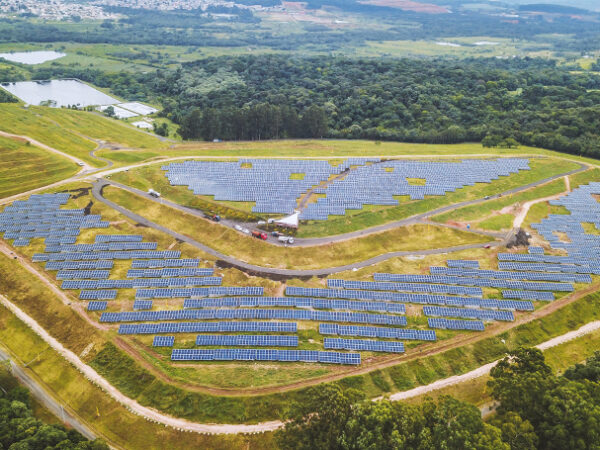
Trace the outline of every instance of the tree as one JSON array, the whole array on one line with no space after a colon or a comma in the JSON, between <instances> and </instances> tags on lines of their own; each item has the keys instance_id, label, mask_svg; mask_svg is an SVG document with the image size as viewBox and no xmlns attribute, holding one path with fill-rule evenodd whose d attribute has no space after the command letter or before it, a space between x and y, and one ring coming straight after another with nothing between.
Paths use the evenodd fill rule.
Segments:
<instances>
[{"instance_id":1,"label":"tree","mask_svg":"<svg viewBox=\"0 0 600 450\"><path fill-rule=\"evenodd\" d=\"M303 112L301 120L301 132L303 137L312 138L323 138L328 133L328 121L326 113L324 109L316 105L312 105Z\"/></svg>"},{"instance_id":2,"label":"tree","mask_svg":"<svg viewBox=\"0 0 600 450\"><path fill-rule=\"evenodd\" d=\"M600 380L600 352L596 351L593 356L587 359L585 364L577 364L574 366L567 369L563 375L564 378L571 380L581 381L586 380L598 383Z\"/></svg>"},{"instance_id":3,"label":"tree","mask_svg":"<svg viewBox=\"0 0 600 450\"><path fill-rule=\"evenodd\" d=\"M109 117L114 117L115 115L115 111L113 106L109 106L104 110L104 114Z\"/></svg>"}]
</instances>

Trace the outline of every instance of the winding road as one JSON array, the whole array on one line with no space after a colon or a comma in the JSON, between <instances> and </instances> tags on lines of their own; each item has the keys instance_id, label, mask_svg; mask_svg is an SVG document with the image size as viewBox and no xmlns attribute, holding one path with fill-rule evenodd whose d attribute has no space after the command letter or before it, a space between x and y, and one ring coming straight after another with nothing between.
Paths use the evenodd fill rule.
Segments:
<instances>
[{"instance_id":1,"label":"winding road","mask_svg":"<svg viewBox=\"0 0 600 450\"><path fill-rule=\"evenodd\" d=\"M104 180L100 180L93 185L92 192L94 198L140 224L155 229L171 236L176 239L187 243L207 253L232 266L251 274L267 277L272 276L287 278L309 277L316 276L325 276L336 273L366 267L393 258L404 256L420 256L447 253L471 249L482 248L486 246L499 246L504 245L505 241L499 241L433 249L410 251L403 251L384 253L372 258L355 263L334 267L319 269L296 270L292 269L280 269L255 265L240 260L215 250L207 245L197 241L186 235L177 232L149 220L105 198L102 189L111 183Z\"/></svg>"}]
</instances>

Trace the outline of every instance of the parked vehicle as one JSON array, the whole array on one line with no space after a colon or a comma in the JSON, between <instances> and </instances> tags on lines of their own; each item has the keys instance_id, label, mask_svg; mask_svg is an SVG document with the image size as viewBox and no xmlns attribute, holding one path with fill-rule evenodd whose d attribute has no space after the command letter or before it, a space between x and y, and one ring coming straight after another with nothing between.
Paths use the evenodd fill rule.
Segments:
<instances>
[{"instance_id":1,"label":"parked vehicle","mask_svg":"<svg viewBox=\"0 0 600 450\"><path fill-rule=\"evenodd\" d=\"M252 236L259 239L266 240L267 240L268 237L266 233L257 230L253 230L252 232Z\"/></svg>"},{"instance_id":2,"label":"parked vehicle","mask_svg":"<svg viewBox=\"0 0 600 450\"><path fill-rule=\"evenodd\" d=\"M242 228L242 230L241 231L245 234L251 235L249 234L251 234L250 230L246 228Z\"/></svg>"},{"instance_id":3,"label":"parked vehicle","mask_svg":"<svg viewBox=\"0 0 600 450\"><path fill-rule=\"evenodd\" d=\"M219 215L215 214L210 217L211 219L212 220L216 222L220 222L221 219Z\"/></svg>"},{"instance_id":4,"label":"parked vehicle","mask_svg":"<svg viewBox=\"0 0 600 450\"><path fill-rule=\"evenodd\" d=\"M273 237L277 237L281 236L281 233L280 233L276 231L272 231L271 234Z\"/></svg>"},{"instance_id":5,"label":"parked vehicle","mask_svg":"<svg viewBox=\"0 0 600 450\"><path fill-rule=\"evenodd\" d=\"M238 231L242 232L243 228L239 225L237 223L235 226L234 224L234 229Z\"/></svg>"},{"instance_id":6,"label":"parked vehicle","mask_svg":"<svg viewBox=\"0 0 600 450\"><path fill-rule=\"evenodd\" d=\"M149 189L148 194L156 198L160 198L161 194L158 192L152 189Z\"/></svg>"},{"instance_id":7,"label":"parked vehicle","mask_svg":"<svg viewBox=\"0 0 600 450\"><path fill-rule=\"evenodd\" d=\"M293 244L294 242L294 238L290 236L285 236L281 235L283 236L279 236L278 240L281 242L285 244Z\"/></svg>"},{"instance_id":8,"label":"parked vehicle","mask_svg":"<svg viewBox=\"0 0 600 450\"><path fill-rule=\"evenodd\" d=\"M267 223L263 220L261 220L257 222L257 225L264 225Z\"/></svg>"}]
</instances>

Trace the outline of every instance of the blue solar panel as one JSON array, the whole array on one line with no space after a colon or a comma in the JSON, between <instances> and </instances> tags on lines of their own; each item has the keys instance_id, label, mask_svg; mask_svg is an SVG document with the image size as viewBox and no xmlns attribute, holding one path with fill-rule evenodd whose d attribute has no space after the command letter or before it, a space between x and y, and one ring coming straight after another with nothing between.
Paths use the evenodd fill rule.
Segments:
<instances>
[{"instance_id":1,"label":"blue solar panel","mask_svg":"<svg viewBox=\"0 0 600 450\"><path fill-rule=\"evenodd\" d=\"M90 311L102 311L106 310L107 306L107 302L105 301L90 301L88 304L87 310Z\"/></svg>"},{"instance_id":2,"label":"blue solar panel","mask_svg":"<svg viewBox=\"0 0 600 450\"><path fill-rule=\"evenodd\" d=\"M297 332L297 324L288 322L172 322L168 323L136 324L124 324L120 325L118 333L126 335L135 334L153 334L176 333L194 333L229 332L268 332L291 333Z\"/></svg>"},{"instance_id":3,"label":"blue solar panel","mask_svg":"<svg viewBox=\"0 0 600 450\"><path fill-rule=\"evenodd\" d=\"M510 311L490 310L459 308L453 308L433 306L424 306L423 309L424 314L428 316L451 317L457 317L473 319L489 320L514 321L514 314Z\"/></svg>"},{"instance_id":4,"label":"blue solar panel","mask_svg":"<svg viewBox=\"0 0 600 450\"><path fill-rule=\"evenodd\" d=\"M324 338L324 349L344 350L365 351L400 353L404 353L404 344L400 342L381 341L354 339Z\"/></svg>"},{"instance_id":5,"label":"blue solar panel","mask_svg":"<svg viewBox=\"0 0 600 450\"><path fill-rule=\"evenodd\" d=\"M319 324L319 334L330 335L372 337L394 339L415 340L436 341L436 336L435 331L429 330L404 329L396 328L390 328L363 326L347 326L335 324Z\"/></svg>"},{"instance_id":6,"label":"blue solar panel","mask_svg":"<svg viewBox=\"0 0 600 450\"><path fill-rule=\"evenodd\" d=\"M140 311L105 313L101 316L100 321L113 323L120 322L158 321L173 320L212 320L229 319L233 320L246 319L267 319L321 321L378 324L403 326L407 324L406 317L395 315L373 314L327 311L296 310L284 309L208 309L196 310L186 309L184 310L168 310Z\"/></svg>"},{"instance_id":7,"label":"blue solar panel","mask_svg":"<svg viewBox=\"0 0 600 450\"><path fill-rule=\"evenodd\" d=\"M250 360L292 362L296 361L359 365L360 363L360 354L348 353L296 350L254 349L174 349L171 356L172 361L199 361L222 360L231 360L252 361Z\"/></svg>"},{"instance_id":8,"label":"blue solar panel","mask_svg":"<svg viewBox=\"0 0 600 450\"><path fill-rule=\"evenodd\" d=\"M204 308L227 307L290 307L341 310L370 311L378 311L402 314L405 314L405 305L396 303L382 302L356 301L319 299L302 297L237 297L194 299L185 299L183 308Z\"/></svg>"},{"instance_id":9,"label":"blue solar panel","mask_svg":"<svg viewBox=\"0 0 600 450\"><path fill-rule=\"evenodd\" d=\"M174 336L155 336L153 339L153 346L156 347L173 347L175 338Z\"/></svg>"},{"instance_id":10,"label":"blue solar panel","mask_svg":"<svg viewBox=\"0 0 600 450\"><path fill-rule=\"evenodd\" d=\"M196 346L259 346L290 347L298 347L298 336L272 335L198 335L196 341Z\"/></svg>"},{"instance_id":11,"label":"blue solar panel","mask_svg":"<svg viewBox=\"0 0 600 450\"><path fill-rule=\"evenodd\" d=\"M484 325L482 321L468 320L451 319L439 318L428 318L428 326L432 328L458 330L484 331Z\"/></svg>"},{"instance_id":12,"label":"blue solar panel","mask_svg":"<svg viewBox=\"0 0 600 450\"><path fill-rule=\"evenodd\" d=\"M133 305L133 309L136 310L148 310L152 309L153 304L153 300L135 300Z\"/></svg>"}]
</instances>

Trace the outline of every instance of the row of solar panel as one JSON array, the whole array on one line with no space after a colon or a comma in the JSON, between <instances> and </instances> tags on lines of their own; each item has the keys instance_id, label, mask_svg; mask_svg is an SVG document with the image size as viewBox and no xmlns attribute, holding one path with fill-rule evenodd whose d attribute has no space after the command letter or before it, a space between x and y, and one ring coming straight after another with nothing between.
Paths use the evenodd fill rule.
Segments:
<instances>
[{"instance_id":1,"label":"row of solar panel","mask_svg":"<svg viewBox=\"0 0 600 450\"><path fill-rule=\"evenodd\" d=\"M380 341L354 339L324 338L324 349L343 350L366 351L398 353L405 353L404 344L400 342Z\"/></svg>"},{"instance_id":2,"label":"row of solar panel","mask_svg":"<svg viewBox=\"0 0 600 450\"><path fill-rule=\"evenodd\" d=\"M429 328L440 329L461 330L480 331L484 331L484 325L482 321L470 320L451 319L439 318L428 318L428 324Z\"/></svg>"},{"instance_id":3,"label":"row of solar panel","mask_svg":"<svg viewBox=\"0 0 600 450\"><path fill-rule=\"evenodd\" d=\"M100 321L106 323L175 320L189 320L194 319L198 320L241 319L272 319L295 320L380 324L389 325L406 326L407 322L404 316L326 311L297 310L281 309L217 309L187 310L141 311L119 312L108 312L102 314Z\"/></svg>"},{"instance_id":4,"label":"row of solar panel","mask_svg":"<svg viewBox=\"0 0 600 450\"><path fill-rule=\"evenodd\" d=\"M237 332L270 332L297 333L297 324L290 322L229 322L172 322L148 324L123 324L119 326L118 333L123 335L146 334L183 333Z\"/></svg>"},{"instance_id":5,"label":"row of solar panel","mask_svg":"<svg viewBox=\"0 0 600 450\"><path fill-rule=\"evenodd\" d=\"M329 288L357 289L361 290L380 291L422 292L431 293L435 293L472 296L479 297L483 296L481 288L434 284L404 283L380 282L355 281L347 280L329 279L327 284Z\"/></svg>"},{"instance_id":6,"label":"row of solar panel","mask_svg":"<svg viewBox=\"0 0 600 450\"><path fill-rule=\"evenodd\" d=\"M394 339L415 340L436 341L436 332L432 330L403 329L397 328L388 328L364 326L350 326L334 324L319 324L319 333L325 335L357 336L364 337L372 337Z\"/></svg>"},{"instance_id":7,"label":"row of solar panel","mask_svg":"<svg viewBox=\"0 0 600 450\"><path fill-rule=\"evenodd\" d=\"M464 276L399 274L374 274L375 282L354 281L335 279L329 279L326 285L330 288L364 289L375 290L396 290L420 292L441 292L462 295L470 295L479 296L479 291L475 292L463 287L468 286L530 290L538 290L570 292L574 289L572 285L567 283L535 282L488 278L476 278ZM418 289L414 287L414 283L436 283L423 285L425 288ZM454 292L449 288L455 288Z\"/></svg>"},{"instance_id":8,"label":"row of solar panel","mask_svg":"<svg viewBox=\"0 0 600 450\"><path fill-rule=\"evenodd\" d=\"M360 354L301 350L249 349L174 349L171 356L171 360L176 361L200 361L223 360L236 360L247 361L251 360L266 361L327 363L342 364L359 365L361 361Z\"/></svg>"},{"instance_id":9,"label":"row of solar panel","mask_svg":"<svg viewBox=\"0 0 600 450\"><path fill-rule=\"evenodd\" d=\"M163 289L140 289L136 291L136 299L169 298L184 298L222 296L262 296L264 292L262 287L224 287L195 288Z\"/></svg>"},{"instance_id":10,"label":"row of solar panel","mask_svg":"<svg viewBox=\"0 0 600 450\"><path fill-rule=\"evenodd\" d=\"M423 306L423 313L427 316L450 317L457 317L473 319L488 320L514 321L514 314L510 311L483 310L475 309L452 308L433 306Z\"/></svg>"},{"instance_id":11,"label":"row of solar panel","mask_svg":"<svg viewBox=\"0 0 600 450\"><path fill-rule=\"evenodd\" d=\"M124 279L120 280L116 279L84 280L65 280L60 287L63 289L73 289L77 290L84 289L128 289L139 288L162 287L180 287L203 286L219 286L222 282L222 277L193 277L189 278L152 278ZM67 274L60 272L61 276L66 276ZM84 278L94 278L91 276Z\"/></svg>"},{"instance_id":12,"label":"row of solar panel","mask_svg":"<svg viewBox=\"0 0 600 450\"><path fill-rule=\"evenodd\" d=\"M69 261L92 260L100 260L105 259L112 260L117 259L121 260L138 259L179 258L181 254L181 251L169 250L164 251L130 251L98 252L52 253L50 254L38 253L33 256L33 262L56 261Z\"/></svg>"},{"instance_id":13,"label":"row of solar panel","mask_svg":"<svg viewBox=\"0 0 600 450\"><path fill-rule=\"evenodd\" d=\"M204 308L227 307L272 307L274 306L342 310L371 311L379 311L403 314L405 313L405 305L397 303L360 301L336 300L330 300L299 297L228 297L226 298L192 299L185 299L183 308Z\"/></svg>"},{"instance_id":14,"label":"row of solar panel","mask_svg":"<svg viewBox=\"0 0 600 450\"><path fill-rule=\"evenodd\" d=\"M568 283L570 282L587 283L591 283L591 276L587 274L551 273L547 273L520 271L498 271L494 270L464 269L439 267L431 266L429 272L433 275L446 275L462 277L472 277L518 280L541 281L552 281ZM379 278L385 282L383 274L375 274L375 279Z\"/></svg>"},{"instance_id":15,"label":"row of solar panel","mask_svg":"<svg viewBox=\"0 0 600 450\"><path fill-rule=\"evenodd\" d=\"M61 245L51 245L47 244L45 248L45 253L63 253L84 252L107 251L117 251L140 250L156 250L157 246L157 242L113 242L111 243L79 244Z\"/></svg>"},{"instance_id":16,"label":"row of solar panel","mask_svg":"<svg viewBox=\"0 0 600 450\"><path fill-rule=\"evenodd\" d=\"M298 336L274 335L198 335L196 339L196 346L263 346L286 347L298 347Z\"/></svg>"},{"instance_id":17,"label":"row of solar panel","mask_svg":"<svg viewBox=\"0 0 600 450\"><path fill-rule=\"evenodd\" d=\"M149 269L130 269L127 273L127 278L150 278L173 277L189 277L210 276L214 274L214 269L206 268L183 267L179 268Z\"/></svg>"},{"instance_id":18,"label":"row of solar panel","mask_svg":"<svg viewBox=\"0 0 600 450\"><path fill-rule=\"evenodd\" d=\"M162 268L173 267L198 267L200 260L198 259L161 259L139 260L137 259L132 261L132 269Z\"/></svg>"}]
</instances>

